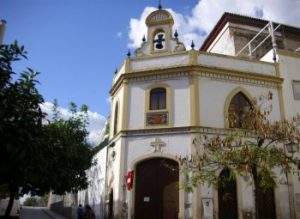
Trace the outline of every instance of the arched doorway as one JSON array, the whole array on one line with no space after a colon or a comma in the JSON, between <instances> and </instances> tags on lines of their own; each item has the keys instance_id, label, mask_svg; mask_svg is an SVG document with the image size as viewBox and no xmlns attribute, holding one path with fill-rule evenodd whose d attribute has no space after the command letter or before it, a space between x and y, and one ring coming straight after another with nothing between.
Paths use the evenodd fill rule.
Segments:
<instances>
[{"instance_id":1,"label":"arched doorway","mask_svg":"<svg viewBox=\"0 0 300 219\"><path fill-rule=\"evenodd\" d=\"M275 205L274 190L275 189L271 188L265 190L261 188L260 183L260 177L257 173L254 173L255 191L255 198L256 214L256 218L259 219L276 219L276 210Z\"/></svg>"},{"instance_id":2,"label":"arched doorway","mask_svg":"<svg viewBox=\"0 0 300 219\"><path fill-rule=\"evenodd\" d=\"M219 215L219 219L238 219L237 193L236 184L236 179L229 176L233 173L228 169L224 169L220 174L219 178L218 193L218 197Z\"/></svg>"},{"instance_id":3,"label":"arched doorway","mask_svg":"<svg viewBox=\"0 0 300 219\"><path fill-rule=\"evenodd\" d=\"M177 219L179 210L179 190L178 186L179 180L179 169L178 164L176 161L164 158L155 158L143 161L137 164L136 169L135 201L135 218L138 219L142 218L145 219Z\"/></svg>"}]
</instances>

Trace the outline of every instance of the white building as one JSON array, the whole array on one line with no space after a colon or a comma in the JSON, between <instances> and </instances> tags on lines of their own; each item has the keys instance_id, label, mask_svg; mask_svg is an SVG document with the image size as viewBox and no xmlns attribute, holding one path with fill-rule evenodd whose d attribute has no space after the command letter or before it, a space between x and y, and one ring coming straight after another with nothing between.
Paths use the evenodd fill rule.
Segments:
<instances>
[{"instance_id":1,"label":"white building","mask_svg":"<svg viewBox=\"0 0 300 219\"><path fill-rule=\"evenodd\" d=\"M237 176L234 189L231 191L235 196L228 206L219 198L218 190L207 186L199 186L191 195L178 187L186 179L179 170L178 157L192 154L194 150L192 141L197 134L227 134L234 125L228 123L230 107L235 107L235 100L247 103L250 99L258 97L271 91L274 97L272 101L273 109L270 116L271 121L290 118L300 112L300 53L295 51L300 47L300 28L282 25L275 32L277 47L277 58L275 64L272 58L272 43L269 39L264 45L247 57L247 51L238 52L269 22L263 20L225 13L206 40L199 51L192 49L188 51L178 38L177 32L173 29L174 20L169 12L159 8L146 18L148 33L134 57L128 56L114 77L111 92L111 116L109 144L107 149L106 190L107 218L125 218L146 219L193 218L220 219L225 218L229 208L231 214L229 218L255 218L255 205L259 205L258 209L260 218L275 218L279 219L300 218L300 185L298 179L290 176L288 180L278 173L280 181L274 191L262 197L259 203L255 203L254 188L244 178ZM133 179L132 188L125 187L130 179ZM259 42L253 41L252 45ZM130 176L126 180L125 175Z\"/></svg>"}]
</instances>

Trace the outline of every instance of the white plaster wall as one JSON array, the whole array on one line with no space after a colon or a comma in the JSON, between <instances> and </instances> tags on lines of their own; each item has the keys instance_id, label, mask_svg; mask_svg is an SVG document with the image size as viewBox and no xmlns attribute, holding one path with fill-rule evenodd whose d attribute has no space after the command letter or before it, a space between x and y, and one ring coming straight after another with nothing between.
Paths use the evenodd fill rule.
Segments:
<instances>
[{"instance_id":1,"label":"white plaster wall","mask_svg":"<svg viewBox=\"0 0 300 219\"><path fill-rule=\"evenodd\" d=\"M223 27L223 29L218 35L215 40L214 40L210 46L207 51L213 53L215 53L227 55L233 55L235 54L235 50L233 38L230 34L229 26L228 23Z\"/></svg>"},{"instance_id":2,"label":"white plaster wall","mask_svg":"<svg viewBox=\"0 0 300 219\"><path fill-rule=\"evenodd\" d=\"M128 103L129 111L128 109L129 115L128 120L129 120L128 124L128 128L131 129L143 129L145 124L144 125L145 117L145 92L147 85L146 83L136 83L132 84L129 84L129 96L128 94L129 101L129 105Z\"/></svg>"},{"instance_id":3,"label":"white plaster wall","mask_svg":"<svg viewBox=\"0 0 300 219\"><path fill-rule=\"evenodd\" d=\"M259 74L274 75L276 74L275 67L273 64L265 62L261 62L242 59L234 57L205 53L201 52L198 57L198 64L206 66L216 67L228 69L231 69L239 71L253 72Z\"/></svg>"},{"instance_id":4,"label":"white plaster wall","mask_svg":"<svg viewBox=\"0 0 300 219\"><path fill-rule=\"evenodd\" d=\"M106 147L101 150L94 156L93 160L97 162L95 166L92 166L88 171L87 169L87 173L89 184L88 188L86 190L78 192L78 204L83 204L81 205L89 204L94 210L97 219L101 219L105 217L105 188L106 166L106 161L107 147Z\"/></svg>"},{"instance_id":5,"label":"white plaster wall","mask_svg":"<svg viewBox=\"0 0 300 219\"><path fill-rule=\"evenodd\" d=\"M172 97L171 108L173 112L173 126L176 127L183 126L187 126L189 125L190 103L190 99L189 80L186 78L180 78L182 79L178 80L169 81L170 86L172 89Z\"/></svg>"},{"instance_id":6,"label":"white plaster wall","mask_svg":"<svg viewBox=\"0 0 300 219\"><path fill-rule=\"evenodd\" d=\"M300 56L298 57L294 57L280 54L279 57L279 68L281 76L282 77L284 78L283 90L284 104L285 109L287 117L291 118L297 114L298 113L300 113L300 100L295 100L294 98L292 85L292 81L295 80L300 80Z\"/></svg>"},{"instance_id":7,"label":"white plaster wall","mask_svg":"<svg viewBox=\"0 0 300 219\"><path fill-rule=\"evenodd\" d=\"M163 154L167 154L175 156L182 156L189 155L191 152L191 147L192 139L190 135L186 134L179 134L175 135L147 136L136 137L132 137L128 138L128 152L127 167L130 168L134 164L133 161L138 160L140 157L153 154L154 148L150 146L151 142L153 142L156 137L160 138L162 141L166 143L166 147L162 147L163 153Z\"/></svg>"},{"instance_id":8,"label":"white plaster wall","mask_svg":"<svg viewBox=\"0 0 300 219\"><path fill-rule=\"evenodd\" d=\"M173 67L178 66L187 65L189 60L189 57L186 52L182 54L178 55L162 56L158 56L150 58L144 59L140 59L132 60L131 65L132 72L133 71L138 71L150 69L161 69L169 67Z\"/></svg>"},{"instance_id":9,"label":"white plaster wall","mask_svg":"<svg viewBox=\"0 0 300 219\"><path fill-rule=\"evenodd\" d=\"M233 82L225 81L217 81L212 79L206 78L201 78L199 82L199 97L200 119L200 125L202 126L209 127L224 128L224 112L225 102L227 97L231 92L233 90L238 87L242 87L252 95L252 97L257 98L262 95L266 95L270 90L273 94L273 99L271 103L273 108L270 117L271 120L280 120L280 112L278 96L277 90L273 88L268 88L250 85L238 84Z\"/></svg>"},{"instance_id":10,"label":"white plaster wall","mask_svg":"<svg viewBox=\"0 0 300 219\"><path fill-rule=\"evenodd\" d=\"M188 78L179 78L181 79L165 80L157 81L139 82L135 82L129 85L129 129L141 129L145 128L145 111L146 99L145 94L148 87L154 84L164 84L169 86L171 90L171 110L170 117L171 125L175 127L182 126L187 126L189 123L189 114L190 110L189 107L190 103L189 92L189 82Z\"/></svg>"}]
</instances>

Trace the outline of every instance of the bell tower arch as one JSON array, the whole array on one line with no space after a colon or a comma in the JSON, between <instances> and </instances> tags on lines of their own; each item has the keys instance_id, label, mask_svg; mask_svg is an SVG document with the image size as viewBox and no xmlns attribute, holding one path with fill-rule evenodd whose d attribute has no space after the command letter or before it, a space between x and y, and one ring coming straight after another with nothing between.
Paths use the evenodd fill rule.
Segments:
<instances>
[{"instance_id":1,"label":"bell tower arch","mask_svg":"<svg viewBox=\"0 0 300 219\"><path fill-rule=\"evenodd\" d=\"M136 54L138 57L145 56L153 56L163 54L169 54L175 52L182 51L186 51L185 47L178 39L178 35L177 31L173 38L173 30L174 20L170 12L164 9L160 6L158 9L149 14L145 21L147 28L147 39L144 38L141 47L136 50Z\"/></svg>"}]
</instances>

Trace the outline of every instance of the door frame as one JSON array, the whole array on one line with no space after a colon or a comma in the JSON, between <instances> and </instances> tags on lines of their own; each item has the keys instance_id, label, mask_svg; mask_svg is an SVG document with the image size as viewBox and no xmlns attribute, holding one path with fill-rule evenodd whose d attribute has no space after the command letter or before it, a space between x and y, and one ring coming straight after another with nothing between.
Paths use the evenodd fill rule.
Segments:
<instances>
[{"instance_id":1,"label":"door frame","mask_svg":"<svg viewBox=\"0 0 300 219\"><path fill-rule=\"evenodd\" d=\"M241 176L238 175L234 170L230 169L230 171L233 171L235 175L236 188L237 202L237 212L238 218L242 218L242 212L243 200L241 188ZM219 192L217 188L213 188L213 213L215 218L218 219L219 219ZM222 169L218 171L218 175L219 177L221 173L223 169ZM253 205L255 204L253 201ZM252 210L251 212L253 213ZM253 188L252 189L253 191Z\"/></svg>"},{"instance_id":2,"label":"door frame","mask_svg":"<svg viewBox=\"0 0 300 219\"><path fill-rule=\"evenodd\" d=\"M156 158L163 158L175 161L178 163L179 171L179 184L182 184L184 179L184 175L183 177L180 170L180 164L178 158L170 154L164 154L160 152L156 152L151 154L141 156L131 162L130 166L130 170L134 170L135 175L136 174L136 170L137 164L138 164L144 161ZM129 206L128 211L128 218L134 218L135 204L135 193L136 181L136 177L134 177L133 187L131 191L127 191L128 197L129 198L128 202ZM184 207L185 193L183 189L179 189L179 211L178 218L184 218Z\"/></svg>"}]
</instances>

